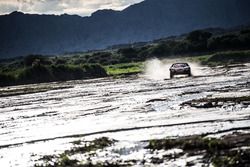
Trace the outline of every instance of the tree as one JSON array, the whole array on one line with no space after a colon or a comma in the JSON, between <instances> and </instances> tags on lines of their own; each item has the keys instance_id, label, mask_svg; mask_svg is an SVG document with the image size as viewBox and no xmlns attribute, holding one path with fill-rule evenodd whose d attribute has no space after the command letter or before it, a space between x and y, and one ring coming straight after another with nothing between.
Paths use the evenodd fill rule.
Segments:
<instances>
[{"instance_id":1,"label":"tree","mask_svg":"<svg viewBox=\"0 0 250 167\"><path fill-rule=\"evenodd\" d=\"M203 51L207 50L207 47L208 39L212 37L212 33L204 31L198 30L196 31L194 31L188 34L188 37L187 35L186 39L189 43L189 51Z\"/></svg>"},{"instance_id":2,"label":"tree","mask_svg":"<svg viewBox=\"0 0 250 167\"><path fill-rule=\"evenodd\" d=\"M25 57L24 58L24 65L27 67L32 66L35 61L36 63L39 62L39 63L44 65L51 64L47 58L41 55L29 55Z\"/></svg>"},{"instance_id":3,"label":"tree","mask_svg":"<svg viewBox=\"0 0 250 167\"><path fill-rule=\"evenodd\" d=\"M136 58L137 56L137 50L133 48L129 47L131 48L126 48L120 49L119 48L118 53L127 58Z\"/></svg>"},{"instance_id":4,"label":"tree","mask_svg":"<svg viewBox=\"0 0 250 167\"><path fill-rule=\"evenodd\" d=\"M189 41L192 42L202 42L207 41L211 36L212 38L212 33L200 30L195 30L197 31L194 31L188 34L189 35L185 38Z\"/></svg>"}]
</instances>

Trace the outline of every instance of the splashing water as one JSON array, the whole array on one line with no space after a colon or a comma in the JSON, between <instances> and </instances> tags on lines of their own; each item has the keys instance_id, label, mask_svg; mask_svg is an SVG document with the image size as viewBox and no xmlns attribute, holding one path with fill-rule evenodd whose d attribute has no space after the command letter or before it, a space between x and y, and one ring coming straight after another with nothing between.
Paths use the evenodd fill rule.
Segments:
<instances>
[{"instance_id":1,"label":"splashing water","mask_svg":"<svg viewBox=\"0 0 250 167\"><path fill-rule=\"evenodd\" d=\"M207 67L203 67L199 64L198 63L188 62L188 63L191 68L192 77L193 76L201 76L207 74L208 71L207 70L206 71Z\"/></svg>"},{"instance_id":2,"label":"splashing water","mask_svg":"<svg viewBox=\"0 0 250 167\"><path fill-rule=\"evenodd\" d=\"M160 80L168 78L170 78L169 70L170 64L166 64L161 61L157 59L154 59L146 61L145 65L145 69L144 74L145 72L145 76L147 79Z\"/></svg>"},{"instance_id":3,"label":"splashing water","mask_svg":"<svg viewBox=\"0 0 250 167\"><path fill-rule=\"evenodd\" d=\"M145 78L155 80L161 80L168 79L170 78L170 74L169 69L173 63L181 62L185 62L177 59L173 60L168 59L162 60L157 59L153 59L151 60L146 61L145 66L144 74ZM203 67L201 67L198 63L188 62L187 62L190 66L191 68L191 72L193 76L199 76L204 74Z\"/></svg>"}]
</instances>

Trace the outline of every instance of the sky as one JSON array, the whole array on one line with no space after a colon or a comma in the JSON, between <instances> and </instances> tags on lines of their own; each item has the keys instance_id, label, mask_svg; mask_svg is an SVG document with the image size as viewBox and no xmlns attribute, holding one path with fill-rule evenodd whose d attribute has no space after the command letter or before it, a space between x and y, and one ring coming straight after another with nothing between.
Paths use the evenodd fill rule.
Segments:
<instances>
[{"instance_id":1,"label":"sky","mask_svg":"<svg viewBox=\"0 0 250 167\"><path fill-rule=\"evenodd\" d=\"M144 0L0 0L0 15L7 14L8 14L14 11L20 11L25 13L46 14L54 14L58 15L66 13L67 14L76 14L82 16L88 16L90 15L97 10L102 9L106 9L121 10L129 6L130 5L140 2Z\"/></svg>"}]
</instances>

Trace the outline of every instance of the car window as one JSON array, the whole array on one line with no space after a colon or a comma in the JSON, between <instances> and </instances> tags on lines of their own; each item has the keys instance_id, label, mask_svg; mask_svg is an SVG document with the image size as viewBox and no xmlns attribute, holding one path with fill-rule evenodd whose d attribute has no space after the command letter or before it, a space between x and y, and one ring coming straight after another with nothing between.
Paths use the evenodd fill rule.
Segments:
<instances>
[{"instance_id":1,"label":"car window","mask_svg":"<svg viewBox=\"0 0 250 167\"><path fill-rule=\"evenodd\" d=\"M174 64L173 67L178 68L187 67L187 64Z\"/></svg>"}]
</instances>

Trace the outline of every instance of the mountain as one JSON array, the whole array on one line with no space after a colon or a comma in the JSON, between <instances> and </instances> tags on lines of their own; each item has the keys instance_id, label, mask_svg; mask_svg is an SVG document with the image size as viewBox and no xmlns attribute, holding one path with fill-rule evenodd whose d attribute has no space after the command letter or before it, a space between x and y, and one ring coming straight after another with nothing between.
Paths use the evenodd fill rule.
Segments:
<instances>
[{"instance_id":1,"label":"mountain","mask_svg":"<svg viewBox=\"0 0 250 167\"><path fill-rule=\"evenodd\" d=\"M197 29L216 27L226 28L240 25L250 23L250 0L146 0L142 2L131 6L121 11L107 10L98 10L89 17L82 17L75 15L68 15L66 14L58 16L54 15L44 15L26 14L19 12L14 12L8 15L4 15L0 16L0 58L5 58L10 57L21 56L29 54L58 54L68 52L74 52L105 48L112 45L144 41L148 41L172 35L177 35Z\"/></svg>"}]
</instances>

